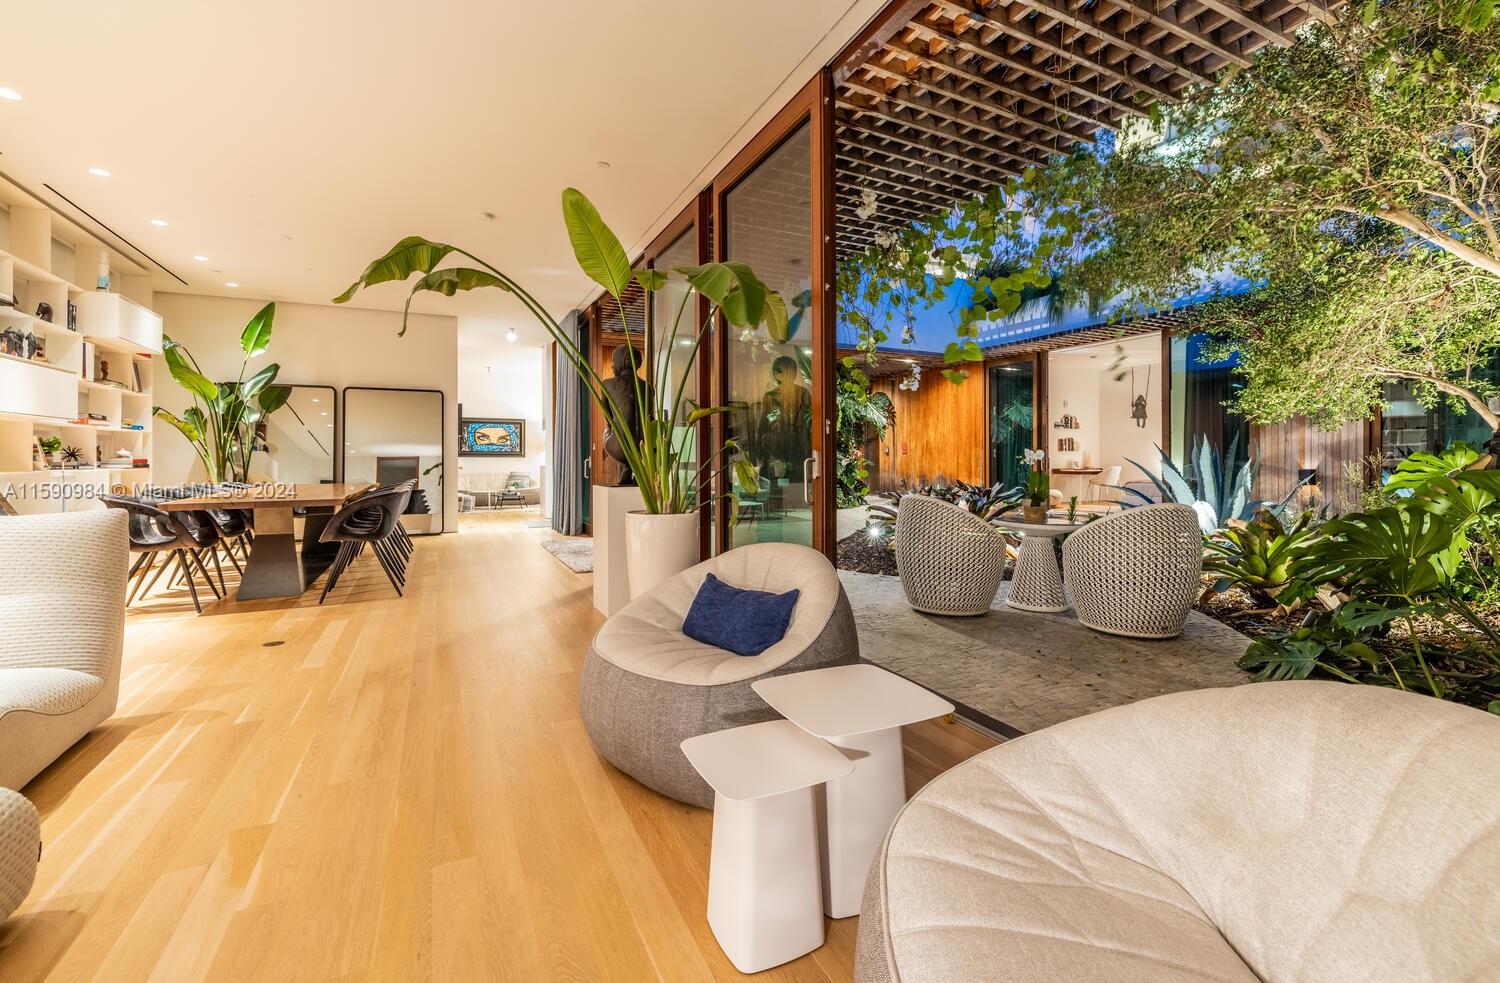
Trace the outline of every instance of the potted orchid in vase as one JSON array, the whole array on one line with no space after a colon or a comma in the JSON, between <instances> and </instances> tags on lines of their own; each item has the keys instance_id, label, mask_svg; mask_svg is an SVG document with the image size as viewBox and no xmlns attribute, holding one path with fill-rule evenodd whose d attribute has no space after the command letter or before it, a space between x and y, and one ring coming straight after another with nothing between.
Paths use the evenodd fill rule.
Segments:
<instances>
[{"instance_id":1,"label":"potted orchid in vase","mask_svg":"<svg viewBox=\"0 0 1500 983\"><path fill-rule=\"evenodd\" d=\"M534 296L507 274L462 248L414 236L403 239L378 259L334 302L345 303L363 288L420 275L411 285L404 320L414 297L425 290L448 296L479 288L494 288L513 294L544 327L604 415L605 422L641 492L643 509L626 515L626 551L632 597L640 595L664 579L698 562L700 509L719 499L727 500L731 524L736 520L739 500L732 488L757 489L760 476L732 439L699 462L696 458L698 428L709 418L729 410L728 406L700 406L687 392L692 366L713 322L720 317L733 329L758 329L763 324L773 340L784 342L790 334L787 306L779 294L767 288L746 264L717 262L671 270L633 269L623 247L588 198L570 187L562 193L563 219L580 269L615 298L626 340L620 374L630 379L629 385L609 387L577 344ZM673 284L675 317L645 339L625 321L623 299L634 283L644 294L645 309L653 309L655 295ZM728 492L716 495L719 479L727 471L735 475ZM648 359L635 348L639 341L650 341L656 356ZM452 255L475 265L438 266ZM706 318L697 325L698 297L706 300ZM681 345L679 359L665 356Z\"/></svg>"},{"instance_id":2,"label":"potted orchid in vase","mask_svg":"<svg viewBox=\"0 0 1500 983\"><path fill-rule=\"evenodd\" d=\"M1025 450L1022 460L1030 468L1025 485L1025 503L1022 508L1023 520L1028 523L1046 523L1050 493L1050 477L1045 468L1045 449Z\"/></svg>"}]
</instances>

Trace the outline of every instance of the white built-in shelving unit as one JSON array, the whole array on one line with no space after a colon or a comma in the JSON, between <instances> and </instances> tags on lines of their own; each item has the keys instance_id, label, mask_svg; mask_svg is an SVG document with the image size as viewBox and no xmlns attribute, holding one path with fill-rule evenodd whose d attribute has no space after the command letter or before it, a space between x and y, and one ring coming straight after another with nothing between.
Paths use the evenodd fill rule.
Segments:
<instances>
[{"instance_id":1,"label":"white built-in shelving unit","mask_svg":"<svg viewBox=\"0 0 1500 983\"><path fill-rule=\"evenodd\" d=\"M0 329L35 337L45 350L34 358L5 354L0 345L0 490L22 514L100 508L99 496L112 490L130 490L151 480L153 387L162 349L162 318L151 310L150 274L14 186L0 180L0 296L14 298L15 306L0 306ZM35 470L33 442L49 436L78 451L80 466ZM86 287L79 281L96 282L101 252L110 264L110 290ZM125 469L100 465L125 459L146 464ZM70 303L74 307L76 331L68 328ZM50 319L37 314L43 304L50 309Z\"/></svg>"}]
</instances>

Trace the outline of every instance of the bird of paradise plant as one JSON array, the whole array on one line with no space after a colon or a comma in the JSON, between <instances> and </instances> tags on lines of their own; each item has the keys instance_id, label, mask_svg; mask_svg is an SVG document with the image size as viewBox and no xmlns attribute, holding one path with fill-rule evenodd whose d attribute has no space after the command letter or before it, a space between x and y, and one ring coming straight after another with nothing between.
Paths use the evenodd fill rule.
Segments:
<instances>
[{"instance_id":1,"label":"bird of paradise plant","mask_svg":"<svg viewBox=\"0 0 1500 983\"><path fill-rule=\"evenodd\" d=\"M583 351L537 299L512 277L459 246L413 236L402 239L375 261L334 303L348 302L359 290L390 281L405 281L415 275L403 312L403 335L414 297L428 291L451 297L462 291L491 287L513 294L550 335L604 415L640 488L645 512L657 514L686 514L715 499L713 490L720 475L731 468L740 487L757 488L758 473L731 439L699 465L695 461L697 425L730 409L726 406L700 406L686 391L693 364L711 324L720 314L731 327L753 329L765 325L773 340L785 341L790 334L787 304L742 262L715 262L671 270L688 284L668 333L659 334L651 384L639 378L633 334L619 303L633 378L635 419L641 421L642 438L634 440L626 408L615 400ZM579 268L619 302L633 281L645 292L648 309L654 295L668 284L669 274L652 268L632 269L622 245L586 196L570 187L561 194L564 220ZM682 321L698 295L709 301L707 317L696 332L681 332ZM691 338L691 347L679 363L665 357L671 345ZM721 497L729 502L731 521L737 518L738 499L732 489ZM449 256L462 257L475 265L438 267ZM671 379L672 364L684 366L678 379Z\"/></svg>"}]
</instances>

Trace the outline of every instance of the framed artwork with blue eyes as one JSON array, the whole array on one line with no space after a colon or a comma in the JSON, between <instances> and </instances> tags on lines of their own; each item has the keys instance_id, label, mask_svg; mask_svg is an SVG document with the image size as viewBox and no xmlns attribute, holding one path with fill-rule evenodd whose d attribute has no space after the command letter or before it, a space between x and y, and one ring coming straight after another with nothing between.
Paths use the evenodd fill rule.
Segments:
<instances>
[{"instance_id":1,"label":"framed artwork with blue eyes","mask_svg":"<svg viewBox=\"0 0 1500 983\"><path fill-rule=\"evenodd\" d=\"M465 418L460 420L459 456L505 457L521 457L525 456L524 443L525 422L519 419L485 419Z\"/></svg>"}]
</instances>

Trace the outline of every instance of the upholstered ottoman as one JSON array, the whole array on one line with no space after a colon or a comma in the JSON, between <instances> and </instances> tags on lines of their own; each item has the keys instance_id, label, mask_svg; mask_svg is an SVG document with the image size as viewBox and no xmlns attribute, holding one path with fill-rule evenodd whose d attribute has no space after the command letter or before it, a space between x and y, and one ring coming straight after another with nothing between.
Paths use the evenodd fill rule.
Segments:
<instances>
[{"instance_id":1,"label":"upholstered ottoman","mask_svg":"<svg viewBox=\"0 0 1500 983\"><path fill-rule=\"evenodd\" d=\"M1500 956L1500 718L1478 710L1373 686L1303 680L1173 694L1067 721L985 752L937 777L909 802L893 825L867 879L854 974L859 983L1004 980L1010 983L1105 980L1113 983L1435 981L1493 979Z\"/></svg>"},{"instance_id":2,"label":"upholstered ottoman","mask_svg":"<svg viewBox=\"0 0 1500 983\"><path fill-rule=\"evenodd\" d=\"M606 760L641 783L680 802L711 807L714 793L683 756L681 741L694 736L779 717L749 686L758 678L858 661L858 643L852 613L834 567L821 553L800 545L774 543L743 546L686 570L626 605L599 630L584 663L580 695L582 718L594 745ZM680 630L700 585L710 571L730 586L781 593L795 588L801 591L786 637L758 656L745 657L687 638Z\"/></svg>"},{"instance_id":3,"label":"upholstered ottoman","mask_svg":"<svg viewBox=\"0 0 1500 983\"><path fill-rule=\"evenodd\" d=\"M39 818L35 809L28 800L17 792L0 788L0 922L6 918L19 907L31 889L38 861L40 845Z\"/></svg>"}]
</instances>

